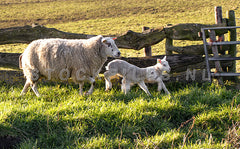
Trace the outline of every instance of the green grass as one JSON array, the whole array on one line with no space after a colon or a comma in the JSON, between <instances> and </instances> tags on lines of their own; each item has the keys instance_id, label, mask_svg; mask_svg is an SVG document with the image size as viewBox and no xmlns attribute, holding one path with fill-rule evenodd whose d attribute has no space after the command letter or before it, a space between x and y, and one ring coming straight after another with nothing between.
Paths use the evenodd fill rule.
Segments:
<instances>
[{"instance_id":1,"label":"green grass","mask_svg":"<svg viewBox=\"0 0 240 149\"><path fill-rule=\"evenodd\" d=\"M222 140L227 139L227 132L232 124L240 120L239 116L240 112L239 106L240 102L239 100L240 96L237 90L229 90L214 85L204 84L194 84L190 85L172 84L167 86L172 93L171 98L167 95L156 92L156 86L149 87L154 97L149 97L141 90L135 86L127 96L119 91L119 86L108 93L104 93L103 82L99 80L95 91L92 96L82 97L78 95L78 87L72 84L66 85L65 84L57 85L48 83L40 84L39 90L43 96L38 99L32 92L28 92L26 96L22 97L19 95L23 85L18 85L12 86L1 82L0 113L0 131L2 135L10 135L23 138L19 146L22 148L33 147L46 148L119 148L133 148L137 147L142 148L153 148L157 146L160 148L170 148L173 146L176 148L209 147L207 148L221 147L225 147L230 144L225 144ZM185 136L187 141L182 141ZM175 88L176 85L181 88Z\"/></svg>"},{"instance_id":2,"label":"green grass","mask_svg":"<svg viewBox=\"0 0 240 149\"><path fill-rule=\"evenodd\" d=\"M171 97L156 91L156 84L148 87L154 97L149 97L138 87L133 87L130 93L126 95L120 92L120 87L115 85L113 90L109 92L104 92L104 81L97 81L93 95L82 97L78 95L78 86L71 84L40 83L38 88L43 97L37 98L31 90L24 96L19 96L24 84L11 84L0 82L0 136L10 136L22 139L16 144L16 148L123 148L219 148L235 147L238 140L234 142L233 131L231 135L228 131L236 129L235 133L240 134L240 129L236 126L239 122L240 108L240 95L238 90L230 86L222 87L212 84L182 84L178 83L166 84L171 93ZM240 2L236 0L227 1L221 0L205 0L201 1L191 0L158 0L154 1L138 0L124 0L120 1L106 0L99 1L95 0L14 0L1 0L0 5L0 13L1 17L0 28L29 25L34 22L49 27L53 27L63 31L77 33L111 35L117 36L129 30L141 32L143 25L152 28L157 28L168 24L191 23L214 24L214 6L222 6L224 18L226 10L235 10L237 26L240 22ZM23 52L28 44L10 44L8 45L0 45L0 52ZM165 53L164 41L152 47L153 55ZM121 49L123 56L143 56L143 52ZM174 41L174 45L185 46L196 42L180 41Z\"/></svg>"}]
</instances>

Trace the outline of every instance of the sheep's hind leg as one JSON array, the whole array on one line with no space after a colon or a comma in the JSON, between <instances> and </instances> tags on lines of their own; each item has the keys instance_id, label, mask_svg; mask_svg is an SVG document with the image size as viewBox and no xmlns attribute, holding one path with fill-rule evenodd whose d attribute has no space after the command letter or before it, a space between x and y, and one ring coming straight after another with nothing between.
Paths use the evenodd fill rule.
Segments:
<instances>
[{"instance_id":1,"label":"sheep's hind leg","mask_svg":"<svg viewBox=\"0 0 240 149\"><path fill-rule=\"evenodd\" d=\"M83 90L84 82L80 82L79 85L79 94L82 95L83 95Z\"/></svg>"},{"instance_id":2,"label":"sheep's hind leg","mask_svg":"<svg viewBox=\"0 0 240 149\"><path fill-rule=\"evenodd\" d=\"M22 95L26 94L30 85L30 83L27 79L26 82L22 91L20 95L22 96Z\"/></svg>"},{"instance_id":3,"label":"sheep's hind leg","mask_svg":"<svg viewBox=\"0 0 240 149\"><path fill-rule=\"evenodd\" d=\"M151 95L147 87L144 82L144 81L140 82L137 84L141 87L140 88L144 90L146 94L148 94L150 97Z\"/></svg>"},{"instance_id":4,"label":"sheep's hind leg","mask_svg":"<svg viewBox=\"0 0 240 149\"><path fill-rule=\"evenodd\" d=\"M40 97L40 95L37 89L37 83L35 82L36 83L32 83L31 86L32 90L33 90L37 97Z\"/></svg>"},{"instance_id":5,"label":"sheep's hind leg","mask_svg":"<svg viewBox=\"0 0 240 149\"><path fill-rule=\"evenodd\" d=\"M94 89L95 79L94 79L90 77L89 80L91 84L91 86L89 90L87 90L89 91L84 94L86 95L91 95L92 94Z\"/></svg>"}]
</instances>

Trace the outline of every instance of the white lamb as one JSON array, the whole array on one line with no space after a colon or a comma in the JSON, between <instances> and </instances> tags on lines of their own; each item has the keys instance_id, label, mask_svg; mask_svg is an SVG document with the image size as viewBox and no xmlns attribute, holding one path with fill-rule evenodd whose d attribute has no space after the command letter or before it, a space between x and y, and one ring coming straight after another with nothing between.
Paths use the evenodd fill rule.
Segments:
<instances>
[{"instance_id":1,"label":"white lamb","mask_svg":"<svg viewBox=\"0 0 240 149\"><path fill-rule=\"evenodd\" d=\"M31 42L24 52L19 58L19 66L23 71L24 75L26 78L26 82L21 94L22 95L26 93L29 86L31 86L32 89L37 96L41 96L40 95L37 89L37 82L41 77L45 77L49 80L60 80L65 81L71 77L74 82L79 84L80 94L82 94L82 89L85 81L90 81L91 86L87 94L92 94L94 87L95 78L99 73L108 56L118 57L120 56L120 52L112 38L108 37L105 38L100 35L99 36L93 37L89 39L71 40L63 39L42 39Z\"/></svg>"},{"instance_id":2,"label":"white lamb","mask_svg":"<svg viewBox=\"0 0 240 149\"><path fill-rule=\"evenodd\" d=\"M166 56L162 59L157 59L157 65L158 67L157 72L159 77L155 80L150 80L146 79L145 82L150 83L156 83L157 81L158 85L158 89L156 89L160 92L163 89L164 90L166 94L170 94L170 93L163 82L163 71L167 71L169 73L171 69L169 65L167 59L166 61Z\"/></svg>"},{"instance_id":3,"label":"white lamb","mask_svg":"<svg viewBox=\"0 0 240 149\"><path fill-rule=\"evenodd\" d=\"M106 65L106 70L107 70L104 74L106 85L106 91L107 91L112 88L112 85L110 77L116 75L117 75L123 78L122 83L122 87L121 85L122 90L125 94L130 90L131 84L138 84L142 90L143 89L148 95L151 95L144 81L154 82L158 82L159 88L158 86L158 90L160 90L164 87L165 92L169 93L164 84L162 80L162 71L165 71L170 72L170 66L169 66L165 56L161 61L161 63L157 63L156 65L144 68L140 68L125 61L121 60L114 60L108 63L107 67Z\"/></svg>"}]
</instances>

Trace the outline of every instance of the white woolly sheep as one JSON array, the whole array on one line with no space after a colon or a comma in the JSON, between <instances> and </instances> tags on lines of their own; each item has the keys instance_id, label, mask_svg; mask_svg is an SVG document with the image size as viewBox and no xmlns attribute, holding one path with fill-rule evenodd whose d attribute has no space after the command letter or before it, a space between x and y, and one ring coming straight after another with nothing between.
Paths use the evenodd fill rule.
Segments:
<instances>
[{"instance_id":1,"label":"white woolly sheep","mask_svg":"<svg viewBox=\"0 0 240 149\"><path fill-rule=\"evenodd\" d=\"M122 83L122 91L126 94L130 89L131 84L138 84L142 90L143 89L148 95L151 95L144 81L146 80L152 82L160 81L162 84L159 85L165 86L160 80L161 77L160 74L159 70L165 70L169 72L171 70L170 69L169 65L165 65L167 61L166 62L166 58L162 59L164 60L165 59L164 65L163 65L159 63L153 66L148 67L144 68L140 68L125 61L121 60L114 60L108 63L107 67L106 65L106 70L107 70L104 74L106 85L106 91L107 91L112 88L111 80L110 77L116 75L116 74L121 77L123 78Z\"/></svg>"},{"instance_id":2,"label":"white woolly sheep","mask_svg":"<svg viewBox=\"0 0 240 149\"><path fill-rule=\"evenodd\" d=\"M37 96L41 96L40 95L37 89L37 82L40 77L44 77L50 80L60 80L64 81L70 78L76 83L80 84L79 85L80 94L83 95L83 89L84 81L90 81L91 86L86 94L92 94L94 87L95 78L99 73L108 56L117 57L121 54L114 41L112 38L108 37L105 38L100 35L99 36L93 37L89 39L72 40L62 39L42 39L31 42L24 52L19 58L19 66L23 71L24 75L26 78L26 82L22 91L21 94L22 95L26 93L29 86L31 86L32 89Z\"/></svg>"}]
</instances>

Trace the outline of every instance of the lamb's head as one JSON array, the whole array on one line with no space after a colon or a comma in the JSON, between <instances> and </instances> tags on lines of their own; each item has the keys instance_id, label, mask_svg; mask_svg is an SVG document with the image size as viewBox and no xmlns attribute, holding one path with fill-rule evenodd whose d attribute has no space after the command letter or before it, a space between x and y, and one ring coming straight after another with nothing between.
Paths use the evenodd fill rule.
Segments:
<instances>
[{"instance_id":1,"label":"lamb's head","mask_svg":"<svg viewBox=\"0 0 240 149\"><path fill-rule=\"evenodd\" d=\"M167 71L168 73L172 70L171 69L169 65L167 59L166 61L166 56L162 59L157 59L157 64L155 66L158 70L163 71Z\"/></svg>"},{"instance_id":2,"label":"lamb's head","mask_svg":"<svg viewBox=\"0 0 240 149\"><path fill-rule=\"evenodd\" d=\"M121 53L116 45L114 40L117 38L105 37L103 37L102 40L103 45L104 45L107 56L116 57L120 57Z\"/></svg>"}]
</instances>

